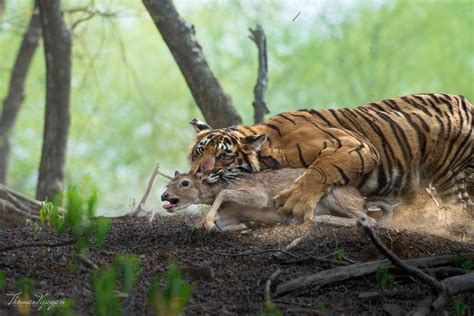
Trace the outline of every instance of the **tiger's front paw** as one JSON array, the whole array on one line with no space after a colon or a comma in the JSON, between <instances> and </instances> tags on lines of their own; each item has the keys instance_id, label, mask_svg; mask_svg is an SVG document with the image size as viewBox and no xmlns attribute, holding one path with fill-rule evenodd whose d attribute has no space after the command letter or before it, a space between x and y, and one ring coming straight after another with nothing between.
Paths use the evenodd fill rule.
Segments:
<instances>
[{"instance_id":1,"label":"tiger's front paw","mask_svg":"<svg viewBox=\"0 0 474 316\"><path fill-rule=\"evenodd\" d=\"M311 192L310 190L304 190L299 186L295 185L283 191L273 198L276 206L279 207L277 211L279 214L288 215L292 215L296 220L305 222L312 221L313 215L313 211L321 194Z\"/></svg>"}]
</instances>

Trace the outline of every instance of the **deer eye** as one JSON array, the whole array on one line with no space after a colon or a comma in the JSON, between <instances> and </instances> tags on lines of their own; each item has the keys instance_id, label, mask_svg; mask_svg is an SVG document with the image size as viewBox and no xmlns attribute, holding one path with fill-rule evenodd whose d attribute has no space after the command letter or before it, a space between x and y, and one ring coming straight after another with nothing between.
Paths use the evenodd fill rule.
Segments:
<instances>
[{"instance_id":1,"label":"deer eye","mask_svg":"<svg viewBox=\"0 0 474 316\"><path fill-rule=\"evenodd\" d=\"M181 182L181 186L186 187L188 187L190 183L188 182L190 181L185 180Z\"/></svg>"}]
</instances>

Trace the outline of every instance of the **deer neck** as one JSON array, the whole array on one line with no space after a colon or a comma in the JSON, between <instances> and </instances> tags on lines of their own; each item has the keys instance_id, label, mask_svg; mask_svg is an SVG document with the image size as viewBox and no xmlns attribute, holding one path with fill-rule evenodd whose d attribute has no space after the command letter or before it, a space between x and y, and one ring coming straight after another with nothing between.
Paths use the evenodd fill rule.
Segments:
<instances>
[{"instance_id":1,"label":"deer neck","mask_svg":"<svg viewBox=\"0 0 474 316\"><path fill-rule=\"evenodd\" d=\"M210 184L203 182L202 181L201 186L199 192L199 196L202 203L211 205L214 201L218 193L222 191L226 185L219 183L214 184Z\"/></svg>"}]
</instances>

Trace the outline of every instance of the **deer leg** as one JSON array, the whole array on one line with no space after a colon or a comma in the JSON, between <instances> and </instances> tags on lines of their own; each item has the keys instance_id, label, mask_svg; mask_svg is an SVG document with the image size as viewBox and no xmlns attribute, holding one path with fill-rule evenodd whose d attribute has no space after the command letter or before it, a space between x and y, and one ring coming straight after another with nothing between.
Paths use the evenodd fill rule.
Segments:
<instances>
[{"instance_id":1,"label":"deer leg","mask_svg":"<svg viewBox=\"0 0 474 316\"><path fill-rule=\"evenodd\" d=\"M315 216L325 215L329 214L341 217L352 218L358 219L367 217L366 210L366 202L359 191L355 188L350 186L341 186L337 187L332 187L328 189L326 194L320 199L315 211ZM368 220L374 223L373 219L369 218Z\"/></svg>"},{"instance_id":2,"label":"deer leg","mask_svg":"<svg viewBox=\"0 0 474 316\"><path fill-rule=\"evenodd\" d=\"M223 203L229 202L238 204L244 207L261 208L265 207L269 204L270 200L263 189L257 188L241 188L243 189L229 190L222 190L217 196L209 211L207 213L204 218L204 226L207 230L211 230L215 228L215 224L214 222L218 211L221 207Z\"/></svg>"}]
</instances>

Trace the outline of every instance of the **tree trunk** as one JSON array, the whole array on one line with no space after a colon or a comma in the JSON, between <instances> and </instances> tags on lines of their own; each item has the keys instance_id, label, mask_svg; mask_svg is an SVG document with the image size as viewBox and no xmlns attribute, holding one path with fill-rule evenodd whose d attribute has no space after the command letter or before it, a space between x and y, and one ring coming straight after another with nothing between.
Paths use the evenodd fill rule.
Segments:
<instances>
[{"instance_id":1,"label":"tree trunk","mask_svg":"<svg viewBox=\"0 0 474 316\"><path fill-rule=\"evenodd\" d=\"M23 37L14 65L12 71L7 95L3 103L2 113L0 119L0 183L6 183L7 174L10 150L10 137L15 125L16 119L21 107L22 102L24 98L24 85L30 65L39 41L40 35L40 26L39 15L35 8L29 23L28 28Z\"/></svg>"},{"instance_id":2,"label":"tree trunk","mask_svg":"<svg viewBox=\"0 0 474 316\"><path fill-rule=\"evenodd\" d=\"M63 191L64 173L68 133L70 122L69 104L71 72L71 36L62 19L60 0L38 0L43 34L47 77L46 82L46 105L44 129L43 143L36 195L36 200L43 200L47 197L51 199Z\"/></svg>"},{"instance_id":3,"label":"tree trunk","mask_svg":"<svg viewBox=\"0 0 474 316\"><path fill-rule=\"evenodd\" d=\"M143 0L144 4L178 65L197 104L204 116L208 124L215 128L225 127L241 123L241 118L233 106L230 97L225 93L209 66L205 58L201 47L196 38L194 27L184 21L177 11L171 0Z\"/></svg>"}]
</instances>

